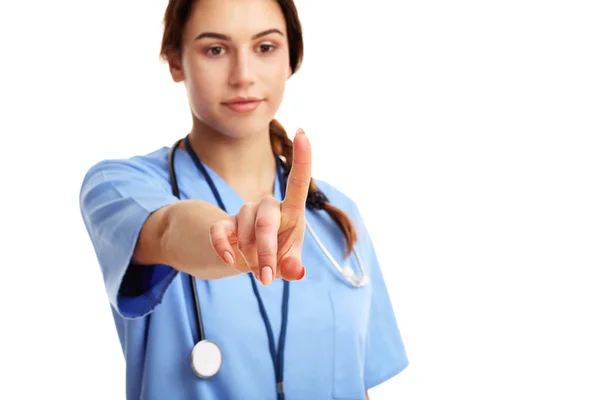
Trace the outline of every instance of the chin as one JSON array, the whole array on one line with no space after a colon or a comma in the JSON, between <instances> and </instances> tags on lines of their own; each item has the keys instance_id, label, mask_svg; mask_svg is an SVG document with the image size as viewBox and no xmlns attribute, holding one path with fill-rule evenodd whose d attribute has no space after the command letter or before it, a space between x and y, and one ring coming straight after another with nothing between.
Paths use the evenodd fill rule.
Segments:
<instances>
[{"instance_id":1,"label":"chin","mask_svg":"<svg viewBox=\"0 0 600 400\"><path fill-rule=\"evenodd\" d=\"M274 116L269 112L256 110L255 112L244 115L234 116L227 112L219 113L219 131L232 138L239 139L250 137L256 134L260 134L268 131L270 122L273 120Z\"/></svg>"},{"instance_id":2,"label":"chin","mask_svg":"<svg viewBox=\"0 0 600 400\"><path fill-rule=\"evenodd\" d=\"M272 118L257 118L235 119L231 119L224 123L220 124L218 130L225 135L233 139L242 139L250 137L256 134L260 134L267 131Z\"/></svg>"}]
</instances>

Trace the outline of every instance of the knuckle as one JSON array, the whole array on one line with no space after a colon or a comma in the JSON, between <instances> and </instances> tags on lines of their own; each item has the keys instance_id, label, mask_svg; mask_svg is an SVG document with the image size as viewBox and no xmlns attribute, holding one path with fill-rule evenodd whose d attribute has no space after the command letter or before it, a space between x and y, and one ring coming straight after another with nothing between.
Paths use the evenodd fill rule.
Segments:
<instances>
[{"instance_id":1,"label":"knuckle","mask_svg":"<svg viewBox=\"0 0 600 400\"><path fill-rule=\"evenodd\" d=\"M252 203L246 203L241 206L237 216L238 222L242 222L245 221L250 218L254 215L255 205Z\"/></svg>"},{"instance_id":2,"label":"knuckle","mask_svg":"<svg viewBox=\"0 0 600 400\"><path fill-rule=\"evenodd\" d=\"M219 234L220 228L218 222L213 224L212 224L209 229L209 233L211 237L217 237Z\"/></svg>"},{"instance_id":3,"label":"knuckle","mask_svg":"<svg viewBox=\"0 0 600 400\"><path fill-rule=\"evenodd\" d=\"M256 207L256 203L250 202L246 203L244 203L240 209L240 213L245 213L252 212Z\"/></svg>"},{"instance_id":4,"label":"knuckle","mask_svg":"<svg viewBox=\"0 0 600 400\"><path fill-rule=\"evenodd\" d=\"M288 180L288 184L290 184L295 187L302 188L306 188L309 186L310 182L311 181L294 178L290 177Z\"/></svg>"},{"instance_id":5,"label":"knuckle","mask_svg":"<svg viewBox=\"0 0 600 400\"><path fill-rule=\"evenodd\" d=\"M273 205L279 203L279 201L272 195L266 195L262 198L261 203L264 203L268 205Z\"/></svg>"},{"instance_id":6,"label":"knuckle","mask_svg":"<svg viewBox=\"0 0 600 400\"><path fill-rule=\"evenodd\" d=\"M269 228L274 228L275 224L275 222L270 218L266 216L262 216L258 218L257 219L255 225L257 229L266 230L271 229Z\"/></svg>"},{"instance_id":7,"label":"knuckle","mask_svg":"<svg viewBox=\"0 0 600 400\"><path fill-rule=\"evenodd\" d=\"M227 247L228 241L225 239L221 237L220 237L213 239L213 244L215 248L220 248Z\"/></svg>"},{"instance_id":8,"label":"knuckle","mask_svg":"<svg viewBox=\"0 0 600 400\"><path fill-rule=\"evenodd\" d=\"M266 248L259 249L257 252L258 257L271 257L275 255L275 253L272 248L264 247Z\"/></svg>"},{"instance_id":9,"label":"knuckle","mask_svg":"<svg viewBox=\"0 0 600 400\"><path fill-rule=\"evenodd\" d=\"M272 267L274 266L270 265L274 255L274 253L269 251L265 251L264 253L259 253L258 255L258 259L259 265L268 265Z\"/></svg>"},{"instance_id":10,"label":"knuckle","mask_svg":"<svg viewBox=\"0 0 600 400\"><path fill-rule=\"evenodd\" d=\"M251 242L247 240L240 240L238 243L238 248L239 248L241 252L246 253L250 251L251 251L253 246Z\"/></svg>"},{"instance_id":11,"label":"knuckle","mask_svg":"<svg viewBox=\"0 0 600 400\"><path fill-rule=\"evenodd\" d=\"M310 158L302 160L301 160L297 158L292 161L296 164L303 165L311 165L311 160Z\"/></svg>"},{"instance_id":12,"label":"knuckle","mask_svg":"<svg viewBox=\"0 0 600 400\"><path fill-rule=\"evenodd\" d=\"M259 209L264 210L268 210L269 212L272 210L279 209L281 202L271 195L266 195L261 201L259 206Z\"/></svg>"},{"instance_id":13,"label":"knuckle","mask_svg":"<svg viewBox=\"0 0 600 400\"><path fill-rule=\"evenodd\" d=\"M289 210L296 212L294 211L301 211L305 209L305 207L303 206L299 206L295 204L284 204L286 205L282 205L282 211Z\"/></svg>"}]
</instances>

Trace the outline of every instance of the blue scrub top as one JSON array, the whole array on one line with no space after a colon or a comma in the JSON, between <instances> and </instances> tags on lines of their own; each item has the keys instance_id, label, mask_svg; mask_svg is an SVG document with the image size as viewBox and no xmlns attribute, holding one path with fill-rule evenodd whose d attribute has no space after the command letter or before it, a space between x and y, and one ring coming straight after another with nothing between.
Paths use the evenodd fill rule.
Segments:
<instances>
[{"instance_id":1,"label":"blue scrub top","mask_svg":"<svg viewBox=\"0 0 600 400\"><path fill-rule=\"evenodd\" d=\"M168 174L168 147L146 155L119 160L105 160L93 166L85 176L80 193L81 212L101 269L126 363L126 399L202 399L207 400L246 399L277 400L275 375L266 331L248 274L210 281L196 279L206 338L219 344L223 354L222 368L213 378L199 379L190 366L190 354L198 336L191 288L187 276L166 265L158 265L141 268L143 276L132 275L131 259L141 227L153 211L178 201L172 194ZM365 287L355 288L346 283L307 230L302 253L306 274L303 280L291 282L288 324L284 361L284 386L287 400L326 399L364 400L365 391L396 375L408 365L407 356L372 242L355 203L343 193L321 180L314 181L333 204L346 212L355 225L359 239L356 246L371 283ZM182 199L199 199L218 205L207 183L187 152L177 149L175 164ZM356 258L352 256L343 262L345 240L339 228L326 212L307 210L306 218L330 253L342 265L348 264L360 275ZM269 286L258 285L277 343L281 324L282 280L276 280ZM229 213L236 214L244 203L240 196L212 170L205 165L218 190ZM274 196L281 201L279 182L276 178Z\"/></svg>"}]
</instances>

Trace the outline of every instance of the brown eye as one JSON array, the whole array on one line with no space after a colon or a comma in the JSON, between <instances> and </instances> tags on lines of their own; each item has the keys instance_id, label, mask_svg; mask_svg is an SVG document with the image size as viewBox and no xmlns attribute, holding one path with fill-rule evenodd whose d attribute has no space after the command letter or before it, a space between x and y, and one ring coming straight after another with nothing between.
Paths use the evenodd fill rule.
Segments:
<instances>
[{"instance_id":1,"label":"brown eye","mask_svg":"<svg viewBox=\"0 0 600 400\"><path fill-rule=\"evenodd\" d=\"M224 48L221 46L214 46L212 47L211 47L207 50L209 55L212 56L218 56L224 53Z\"/></svg>"},{"instance_id":2,"label":"brown eye","mask_svg":"<svg viewBox=\"0 0 600 400\"><path fill-rule=\"evenodd\" d=\"M262 44L260 45L259 46L259 51L263 53L266 53L274 50L275 48L275 46L270 44Z\"/></svg>"}]
</instances>

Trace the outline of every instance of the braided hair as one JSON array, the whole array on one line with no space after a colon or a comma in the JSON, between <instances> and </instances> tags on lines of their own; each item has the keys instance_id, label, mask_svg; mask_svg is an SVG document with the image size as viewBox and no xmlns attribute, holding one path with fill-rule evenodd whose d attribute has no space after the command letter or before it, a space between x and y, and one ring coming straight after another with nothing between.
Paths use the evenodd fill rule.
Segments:
<instances>
[{"instance_id":1,"label":"braided hair","mask_svg":"<svg viewBox=\"0 0 600 400\"><path fill-rule=\"evenodd\" d=\"M306 205L307 208L315 210L325 210L337 224L344 234L347 243L345 257L349 256L357 240L357 235L352 223L346 214L340 209L332 205L326 196L316 185L313 179L311 179ZM273 151L276 155L283 156L286 160L282 160L284 165L285 175L288 176L291 170L291 162L293 159L293 142L288 136L282 125L276 120L272 120L270 124L270 137Z\"/></svg>"}]
</instances>

